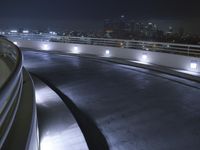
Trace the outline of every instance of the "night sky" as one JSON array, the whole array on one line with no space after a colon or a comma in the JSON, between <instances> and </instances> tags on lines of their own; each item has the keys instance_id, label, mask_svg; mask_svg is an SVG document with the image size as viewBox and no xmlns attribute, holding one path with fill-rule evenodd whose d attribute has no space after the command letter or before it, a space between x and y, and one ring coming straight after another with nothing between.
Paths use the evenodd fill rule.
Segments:
<instances>
[{"instance_id":1,"label":"night sky","mask_svg":"<svg viewBox=\"0 0 200 150\"><path fill-rule=\"evenodd\" d=\"M188 1L180 0L118 0L53 0L15 0L17 1L9 0L5 0L1 1L0 18L0 26L32 26L43 25L48 27L55 26L65 26L77 28L86 28L92 26L98 26L100 22L102 24L104 19L114 19L118 18L122 14L126 16L131 19L148 20L148 19L162 21L170 20L189 23L190 25L194 25L199 23L200 13L199 4L200 2L192 0ZM193 20L191 21L187 21L185 20Z\"/></svg>"}]
</instances>

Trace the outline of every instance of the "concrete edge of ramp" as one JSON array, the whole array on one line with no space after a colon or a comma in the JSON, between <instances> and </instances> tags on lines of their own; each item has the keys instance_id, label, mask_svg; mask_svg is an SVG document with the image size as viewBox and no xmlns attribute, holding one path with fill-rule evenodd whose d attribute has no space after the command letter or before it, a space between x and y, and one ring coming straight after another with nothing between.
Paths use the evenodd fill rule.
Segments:
<instances>
[{"instance_id":1,"label":"concrete edge of ramp","mask_svg":"<svg viewBox=\"0 0 200 150\"><path fill-rule=\"evenodd\" d=\"M109 147L106 138L102 133L101 131L97 126L95 122L80 109L74 104L72 100L71 100L59 89L53 84L49 81L37 75L38 74L31 73L32 76L34 76L45 83L48 86L61 98L64 103L68 108L71 112L76 120L84 136L87 143L89 149L92 150L109 150Z\"/></svg>"},{"instance_id":2,"label":"concrete edge of ramp","mask_svg":"<svg viewBox=\"0 0 200 150\"><path fill-rule=\"evenodd\" d=\"M8 78L11 72L12 72L10 68L9 67L6 62L4 62L3 58L2 60L0 56L0 58L0 88Z\"/></svg>"},{"instance_id":3,"label":"concrete edge of ramp","mask_svg":"<svg viewBox=\"0 0 200 150\"><path fill-rule=\"evenodd\" d=\"M72 150L88 150L88 147L84 137L75 119L68 108L67 108L65 104L55 92L44 83L34 76L33 79L35 85L36 103L37 103L38 119L39 132L40 140L40 149L43 150L56 150L54 149L65 150L67 149Z\"/></svg>"}]
</instances>

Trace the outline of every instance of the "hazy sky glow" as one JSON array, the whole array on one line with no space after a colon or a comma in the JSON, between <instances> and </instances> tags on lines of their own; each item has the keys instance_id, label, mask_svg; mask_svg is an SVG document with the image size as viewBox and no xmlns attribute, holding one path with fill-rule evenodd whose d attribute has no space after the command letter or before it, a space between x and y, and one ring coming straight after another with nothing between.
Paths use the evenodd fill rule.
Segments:
<instances>
[{"instance_id":1,"label":"hazy sky glow","mask_svg":"<svg viewBox=\"0 0 200 150\"><path fill-rule=\"evenodd\" d=\"M11 0L6 0L1 2L0 16L1 24L5 25L10 23L17 22L16 24L31 24L35 25L40 24L46 25L45 24L46 21L48 27L49 24L55 25L58 22L63 24L60 24L71 26L69 25L77 26L82 23L86 26L95 22L98 23L107 18L116 18L123 14L130 18L144 20L142 19L165 20L180 20L184 21L189 19L195 20L194 24L199 22L200 14L199 4L200 2L192 0L188 1L178 0L118 0L56 0L52 1L48 0L19 0L15 1Z\"/></svg>"}]
</instances>

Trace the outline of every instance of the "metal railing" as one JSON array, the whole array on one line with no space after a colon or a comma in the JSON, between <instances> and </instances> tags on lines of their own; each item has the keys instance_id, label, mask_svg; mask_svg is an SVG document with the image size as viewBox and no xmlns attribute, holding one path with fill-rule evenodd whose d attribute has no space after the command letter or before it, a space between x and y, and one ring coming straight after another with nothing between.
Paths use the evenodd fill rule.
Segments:
<instances>
[{"instance_id":1,"label":"metal railing","mask_svg":"<svg viewBox=\"0 0 200 150\"><path fill-rule=\"evenodd\" d=\"M32 34L25 34L27 35L21 34L17 34L19 35L9 35L9 38L19 40L47 41L58 42L69 43L80 44L84 44L102 46L108 46L113 47L124 48L142 50L149 51L166 53L182 55L196 57L200 57L200 45L189 45L185 44L165 43L158 42L140 41L133 40L113 39L97 38L81 37L61 36L46 35Z\"/></svg>"},{"instance_id":2,"label":"metal railing","mask_svg":"<svg viewBox=\"0 0 200 150\"><path fill-rule=\"evenodd\" d=\"M11 134L11 129L13 128L15 119L16 121L16 116L18 112L20 103L21 102L21 98L23 86L23 79L22 60L23 60L21 52L14 44L10 42L5 39L0 39L0 54L2 58L7 63L10 68L11 72L9 76L5 82L0 88L0 149L5 146L6 141L9 134ZM11 135L16 137L14 138L20 138L20 135L13 135ZM0 67L0 71L5 71L1 69Z\"/></svg>"},{"instance_id":3,"label":"metal railing","mask_svg":"<svg viewBox=\"0 0 200 150\"><path fill-rule=\"evenodd\" d=\"M170 43L152 42L144 41L126 40L112 39L94 38L75 37L59 37L61 38L51 39L51 41L60 42L72 43L81 44L95 45L102 46L106 46L122 48L134 49L141 50L157 52L169 53L181 55L197 57L200 57L200 45L192 45L178 44Z\"/></svg>"}]
</instances>

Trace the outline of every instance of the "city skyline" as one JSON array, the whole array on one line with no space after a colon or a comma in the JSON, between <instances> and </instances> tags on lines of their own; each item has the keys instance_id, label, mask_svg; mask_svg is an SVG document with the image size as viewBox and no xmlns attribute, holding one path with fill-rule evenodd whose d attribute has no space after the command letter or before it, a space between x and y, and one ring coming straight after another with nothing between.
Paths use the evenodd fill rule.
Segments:
<instances>
[{"instance_id":1,"label":"city skyline","mask_svg":"<svg viewBox=\"0 0 200 150\"><path fill-rule=\"evenodd\" d=\"M124 15L130 19L146 21L150 21L153 20L156 24L160 24L161 29L167 28L169 26L182 26L188 31L200 33L198 26L200 25L200 17L199 2L192 0L188 2L177 0L160 1L156 0L138 0L134 1L128 0L121 1L107 0L99 0L93 1L89 0L83 1L74 1L70 0L66 1L64 0L52 1L42 0L44 1L35 0L31 0L27 1L23 0L15 1L7 0L9 1L2 1L1 5L2 7L0 11L0 27L25 27L41 27L58 28L79 29L85 30L89 28L92 29L98 29L102 27L104 19L116 19L120 17L118 16Z\"/></svg>"},{"instance_id":2,"label":"city skyline","mask_svg":"<svg viewBox=\"0 0 200 150\"><path fill-rule=\"evenodd\" d=\"M51 21L47 21L43 23L44 22L33 20L23 20L19 22L15 19L11 20L7 19L0 20L0 29L12 29L19 28L38 29L43 29L56 30L60 31L67 30L87 31L93 31L102 30L104 25L104 21L105 19L99 21L95 21L89 20L84 22L80 21L75 21L75 20L70 22L60 21L59 20L52 22ZM151 22L158 25L158 28L164 31L167 31L170 25L171 26L175 29L173 30L177 30L180 28L184 28L185 31L189 33L195 34L199 34L200 36L200 31L199 29L200 23L196 22L198 23L194 24L195 20L181 20L183 21L175 20L160 20L150 19L148 20L130 19L130 21L133 20L137 22L141 22L146 23ZM119 19L119 17L116 19L117 18L113 18L115 19L109 18L111 20L115 20ZM48 22L48 26L47 23L47 22Z\"/></svg>"}]
</instances>

